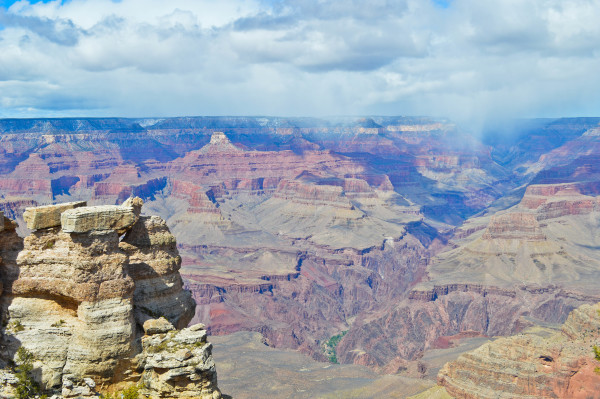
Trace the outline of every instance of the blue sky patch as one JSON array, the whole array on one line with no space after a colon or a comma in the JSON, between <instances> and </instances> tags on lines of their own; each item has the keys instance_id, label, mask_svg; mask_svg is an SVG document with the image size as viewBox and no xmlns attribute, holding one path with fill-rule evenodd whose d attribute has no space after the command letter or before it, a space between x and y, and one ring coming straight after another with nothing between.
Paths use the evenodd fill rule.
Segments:
<instances>
[{"instance_id":1,"label":"blue sky patch","mask_svg":"<svg viewBox=\"0 0 600 399\"><path fill-rule=\"evenodd\" d=\"M0 0L0 7L8 8L12 5L18 1L19 0ZM42 3L47 3L51 1L52 0L29 0L30 5L31 4ZM63 3L64 3L64 1L60 2Z\"/></svg>"},{"instance_id":2,"label":"blue sky patch","mask_svg":"<svg viewBox=\"0 0 600 399\"><path fill-rule=\"evenodd\" d=\"M432 0L433 3L437 6L441 8L448 8L450 5L452 1L453 0Z\"/></svg>"}]
</instances>

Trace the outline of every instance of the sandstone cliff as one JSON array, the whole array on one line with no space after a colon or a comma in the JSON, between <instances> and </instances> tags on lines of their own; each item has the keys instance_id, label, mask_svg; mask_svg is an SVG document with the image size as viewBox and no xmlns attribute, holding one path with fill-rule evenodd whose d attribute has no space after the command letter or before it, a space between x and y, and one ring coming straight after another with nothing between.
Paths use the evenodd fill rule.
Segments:
<instances>
[{"instance_id":1,"label":"sandstone cliff","mask_svg":"<svg viewBox=\"0 0 600 399\"><path fill-rule=\"evenodd\" d=\"M533 334L521 334L511 337L498 339L471 352L461 355L457 360L444 365L438 376L438 383L445 388L450 395L456 398L472 399L513 398L564 398L579 399L600 397L600 374L597 370L600 363L596 358L594 347L600 343L600 303L592 306L584 305L571 312L561 331L546 337Z\"/></svg>"},{"instance_id":2,"label":"sandstone cliff","mask_svg":"<svg viewBox=\"0 0 600 399\"><path fill-rule=\"evenodd\" d=\"M22 241L15 233L16 225L6 219L0 235L1 274L4 291L0 299L3 324L1 358L9 363L21 346L33 354L35 375L44 390L67 397L93 396L94 392L114 389L129 384L140 384L143 394L153 398L180 397L219 398L215 367L203 325L177 331L187 325L193 316L195 304L189 292L184 290L179 270L181 262L174 239L163 220L157 217L140 216L142 201L134 197L120 206L88 206L84 203L78 202L27 209L23 217L33 232ZM162 375L158 384L155 375Z\"/></svg>"}]
</instances>

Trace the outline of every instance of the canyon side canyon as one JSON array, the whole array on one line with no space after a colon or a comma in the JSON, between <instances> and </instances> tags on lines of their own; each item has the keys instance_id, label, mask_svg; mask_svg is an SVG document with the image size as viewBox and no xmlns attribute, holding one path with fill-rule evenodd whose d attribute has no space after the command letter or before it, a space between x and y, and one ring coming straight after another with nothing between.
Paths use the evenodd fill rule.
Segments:
<instances>
[{"instance_id":1,"label":"canyon side canyon","mask_svg":"<svg viewBox=\"0 0 600 399\"><path fill-rule=\"evenodd\" d=\"M67 396L92 389L83 379L91 377L95 386L138 380L150 396L220 395L207 334L231 349L234 341L219 341L242 334L277 350L295 350L317 361L359 366L364 371L439 382L433 395L463 398L530 397L597 397L599 380L593 346L600 345L596 305L600 300L600 118L518 120L509 134L487 131L473 137L448 120L420 117L316 118L194 117L154 119L0 119L0 210L6 216L2 233L2 276L3 358L12 358L20 345L43 354L42 381ZM201 379L186 390L168 378L178 360L180 356ZM109 351L81 350L104 340L98 325L108 325L115 343ZM491 376L499 382L472 389ZM167 342L179 351L160 352ZM527 380L539 390L522 387ZM15 331L16 321L26 330Z\"/></svg>"}]
</instances>

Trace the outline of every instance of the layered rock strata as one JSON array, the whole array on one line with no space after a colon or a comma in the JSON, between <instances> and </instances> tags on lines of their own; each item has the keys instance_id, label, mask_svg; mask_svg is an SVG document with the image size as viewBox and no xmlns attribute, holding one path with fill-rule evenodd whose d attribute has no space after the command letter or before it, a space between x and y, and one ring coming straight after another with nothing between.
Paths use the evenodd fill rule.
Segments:
<instances>
[{"instance_id":1,"label":"layered rock strata","mask_svg":"<svg viewBox=\"0 0 600 399\"><path fill-rule=\"evenodd\" d=\"M52 200L90 200L90 204L118 203L132 194L152 201L145 206L166 219L181 244L184 269L199 301L197 320L206 321L210 330L228 332L241 328L259 331L274 345L306 348L309 342L320 353L318 342L381 317L382 326L375 336L393 343L398 334L392 330L386 337L390 319L379 312L401 296L425 275L424 267L413 267L417 259L424 266L444 239L444 222L457 224L533 178L523 175L540 156L581 134L590 124L597 126L598 120L573 120L554 123L510 147L518 153L498 156L495 148L470 140L447 123L418 118L376 118L338 123L304 119L260 118L183 118L152 120L1 120L0 196L26 196L42 204ZM567 240L579 231L584 218L568 226L536 219L547 240L529 241L519 249L517 239L502 239L502 248L497 252L499 239L484 240L447 268L459 274L431 284L444 287L456 283L473 283L487 287L479 297L492 288L516 284L523 269L529 271L528 281L555 284L555 277L581 282L594 281L586 271L598 256L592 256L599 243L588 240L577 242L577 253L551 244L562 227L568 227ZM547 166L557 165L556 173L536 182L598 181L598 156L574 161L570 176L564 175L562 160L596 152L588 139L581 146L564 148L544 161ZM344 346L353 353L369 352L381 364L399 345L352 343ZM467 313L469 323L488 314L477 299L477 311ZM417 225L417 236L428 251L410 244L418 218L426 222ZM557 299L545 308L560 308L561 319L571 308ZM462 315L462 300L455 306L443 306L442 313ZM433 323L423 323L416 328L431 332L438 327ZM418 348L437 338L430 332ZM273 247L294 254L290 261ZM449 297L476 295L474 291L453 294ZM503 200L503 207L513 203L511 195ZM412 291L428 297L430 289ZM411 333L409 340L421 340L423 336ZM475 252L477 259L463 268ZM586 258L570 256L586 251ZM490 258L489 268L479 256ZM362 338L372 338L370 333L361 332ZM302 195L313 189L317 196ZM557 209L576 209L553 204ZM451 276L443 269L438 276ZM346 339L358 338L351 331Z\"/></svg>"},{"instance_id":2,"label":"layered rock strata","mask_svg":"<svg viewBox=\"0 0 600 399\"><path fill-rule=\"evenodd\" d=\"M26 223L28 228L32 230L44 229L52 227L56 227L61 225L61 214L67 210L85 206L88 204L84 201L79 201L77 202L65 203L57 205L52 205L26 208L25 212L23 214L23 218Z\"/></svg>"},{"instance_id":3,"label":"layered rock strata","mask_svg":"<svg viewBox=\"0 0 600 399\"><path fill-rule=\"evenodd\" d=\"M600 304L591 306L586 304L571 312L561 331L547 337L531 334L522 334L490 342L475 350L462 355L455 361L445 364L438 376L438 382L455 398L473 399L512 398L567 398L578 399L599 397L600 387L600 374L596 371L600 361L595 359L594 347L600 343Z\"/></svg>"},{"instance_id":4,"label":"layered rock strata","mask_svg":"<svg viewBox=\"0 0 600 399\"><path fill-rule=\"evenodd\" d=\"M338 346L338 360L368 365L393 372L404 366L405 360L417 360L438 341L456 334L471 332L487 336L510 335L521 331L532 322L563 323L572 310L586 303L595 303L599 301L597 281L600 276L600 264L597 253L600 216L598 197L584 194L593 192L591 184L560 184L535 185L528 187L521 203L491 216L482 216L480 220L472 220L471 233L463 237L454 237L456 245L448 245L448 250L437 255L427 267L427 278L415 285L407 294L407 298L362 318L357 318Z\"/></svg>"},{"instance_id":5,"label":"layered rock strata","mask_svg":"<svg viewBox=\"0 0 600 399\"><path fill-rule=\"evenodd\" d=\"M177 252L175 240L163 220L157 217L140 216L142 201L137 198L127 200L123 205L87 207L77 203L28 209L26 216L30 228L37 229L22 241L16 236L14 223L5 220L2 236L2 279L5 289L1 299L4 327L2 359L11 360L19 348L24 347L34 355L36 373L44 390L61 393L65 397L93 396L96 389L103 390L139 381L149 397L166 397L165 392L178 392L179 387L184 386L197 397L214 399L220 397L216 382L216 373L203 327L196 327L196 333L176 331L173 325L183 329L193 317L195 305L189 292L183 290L179 269L181 260ZM149 370L157 368L148 364L151 358L145 351L144 322L152 323L161 314L170 326L170 339L199 351L194 364L201 373L191 372L186 376L179 372L182 367L175 358L161 365L161 373L170 372L178 377L165 380L159 391L142 376Z\"/></svg>"},{"instance_id":6,"label":"layered rock strata","mask_svg":"<svg viewBox=\"0 0 600 399\"><path fill-rule=\"evenodd\" d=\"M179 270L181 266L181 258L178 252L175 238L170 232L164 220L157 216L141 216L136 224L128 231L119 245L120 249L126 253L129 259L128 273L135 282L134 301L136 310L135 314L137 322L142 325L147 320L160 316L164 316L177 328L185 328L194 315L195 304L189 291L183 289L183 283Z\"/></svg>"}]
</instances>

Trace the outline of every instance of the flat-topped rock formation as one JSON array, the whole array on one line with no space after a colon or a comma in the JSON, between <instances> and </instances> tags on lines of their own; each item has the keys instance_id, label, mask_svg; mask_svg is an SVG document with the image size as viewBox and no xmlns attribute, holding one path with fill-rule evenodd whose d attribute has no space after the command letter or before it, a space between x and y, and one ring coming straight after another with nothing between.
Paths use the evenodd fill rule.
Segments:
<instances>
[{"instance_id":1,"label":"flat-topped rock formation","mask_svg":"<svg viewBox=\"0 0 600 399\"><path fill-rule=\"evenodd\" d=\"M492 216L491 220L485 232L481 238L485 240L511 240L542 241L546 239L541 230L535 214L523 212L510 212L512 213Z\"/></svg>"},{"instance_id":2,"label":"flat-topped rock formation","mask_svg":"<svg viewBox=\"0 0 600 399\"><path fill-rule=\"evenodd\" d=\"M142 200L134 197L119 206L86 206L82 202L26 209L25 218L33 232L22 241L14 232L16 226L5 220L5 230L0 232L1 273L4 290L0 299L3 324L2 344L4 349L0 354L3 360L12 360L18 348L23 347L32 353L35 359L36 377L45 391L59 393L64 397L92 397L96 389L106 390L140 381L144 394L152 398L179 397L220 398L216 383L216 373L204 327L200 325L190 330L176 331L186 326L193 316L195 305L189 292L184 290L179 270L181 262L174 237L160 217L140 216ZM162 343L166 333L184 355L170 355L176 349ZM147 377L152 372L172 374L158 385L153 377ZM160 324L161 319L169 328L146 328L148 324ZM151 363L162 353L164 358L173 357L168 361Z\"/></svg>"},{"instance_id":3,"label":"flat-topped rock formation","mask_svg":"<svg viewBox=\"0 0 600 399\"><path fill-rule=\"evenodd\" d=\"M537 284L542 286L552 284L582 292L593 293L598 289L592 282L600 276L600 263L597 257L596 240L600 210L600 197L582 194L588 184L562 184L529 185L520 203L487 219L482 217L483 221L487 220L487 227L471 235L469 240L463 240L464 244L439 255L429 266L429 275L433 284L465 283L477 283L504 287L515 284Z\"/></svg>"},{"instance_id":4,"label":"flat-topped rock formation","mask_svg":"<svg viewBox=\"0 0 600 399\"><path fill-rule=\"evenodd\" d=\"M596 370L600 363L595 357L594 348L600 338L600 305L584 305L571 313L560 331L550 336L543 337L532 333L499 339L460 356L457 360L446 364L438 374L438 383L445 388L452 397L464 399L521 398L565 398L574 399L595 398L600 395L600 375Z\"/></svg>"},{"instance_id":5,"label":"flat-topped rock formation","mask_svg":"<svg viewBox=\"0 0 600 399\"><path fill-rule=\"evenodd\" d=\"M372 173L371 168L340 155L327 151L305 151L301 155L289 150L281 151L265 151L243 150L233 145L222 132L214 132L210 143L198 150L189 152L183 157L170 162L166 167L174 182L181 181L203 186L207 189L213 186L220 186L230 194L243 193L261 194L274 192L281 180L294 178L306 170L328 173L333 176L343 176L349 173L358 175Z\"/></svg>"},{"instance_id":6,"label":"flat-topped rock formation","mask_svg":"<svg viewBox=\"0 0 600 399\"><path fill-rule=\"evenodd\" d=\"M232 144L227 136L222 132L214 132L211 137L210 142L199 150L199 153L204 154L209 154L207 153L216 154L227 154L239 152L243 151Z\"/></svg>"}]
</instances>

